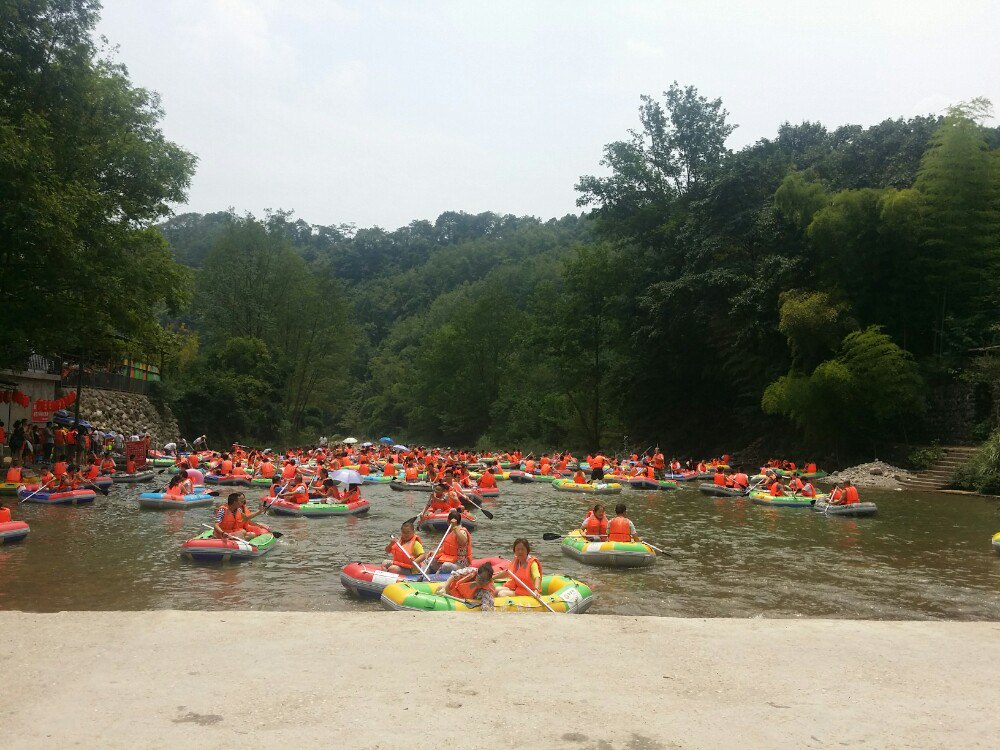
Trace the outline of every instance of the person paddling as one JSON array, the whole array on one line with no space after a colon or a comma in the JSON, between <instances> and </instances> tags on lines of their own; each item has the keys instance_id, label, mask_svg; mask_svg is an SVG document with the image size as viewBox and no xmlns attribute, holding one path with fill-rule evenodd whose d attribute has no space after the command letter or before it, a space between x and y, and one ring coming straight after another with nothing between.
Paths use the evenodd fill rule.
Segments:
<instances>
[{"instance_id":1,"label":"person paddling","mask_svg":"<svg viewBox=\"0 0 1000 750\"><path fill-rule=\"evenodd\" d=\"M483 562L476 568L468 567L455 571L445 584L444 590L447 595L470 602L478 604L484 611L492 611L494 607L494 598L498 593L493 583L494 571L491 562Z\"/></svg>"},{"instance_id":2,"label":"person paddling","mask_svg":"<svg viewBox=\"0 0 1000 750\"><path fill-rule=\"evenodd\" d=\"M241 507L246 498L240 493L233 493L228 496L226 503L218 507L216 512L215 523L213 527L214 536L218 538L237 537L243 539L252 538L264 532L261 528L247 523Z\"/></svg>"},{"instance_id":3,"label":"person paddling","mask_svg":"<svg viewBox=\"0 0 1000 750\"><path fill-rule=\"evenodd\" d=\"M426 555L420 539L416 534L413 523L406 521L401 524L399 539L393 538L385 548L385 552L391 556L388 560L383 561L382 566L387 571L399 574L411 574L419 572L414 566L419 566Z\"/></svg>"},{"instance_id":4,"label":"person paddling","mask_svg":"<svg viewBox=\"0 0 1000 750\"><path fill-rule=\"evenodd\" d=\"M519 538L514 541L512 548L514 559L509 568L510 578L497 592L497 596L531 596L528 586L536 593L540 592L542 573L542 567L540 562L530 554L530 544L526 538Z\"/></svg>"},{"instance_id":5,"label":"person paddling","mask_svg":"<svg viewBox=\"0 0 1000 750\"><path fill-rule=\"evenodd\" d=\"M462 515L460 511L453 509L448 513L448 520L449 528L446 532L437 556L428 563L430 572L448 573L469 566L472 558L472 542L471 533L461 526Z\"/></svg>"},{"instance_id":6,"label":"person paddling","mask_svg":"<svg viewBox=\"0 0 1000 750\"><path fill-rule=\"evenodd\" d=\"M597 503L594 507L588 514L581 525L581 530L588 540L597 541L607 540L609 521L606 515L604 504Z\"/></svg>"},{"instance_id":7,"label":"person paddling","mask_svg":"<svg viewBox=\"0 0 1000 750\"><path fill-rule=\"evenodd\" d=\"M610 520L608 527L608 540L614 542L642 542L641 538L637 535L634 523L627 517L627 508L624 503L620 503L615 506L616 517Z\"/></svg>"}]
</instances>

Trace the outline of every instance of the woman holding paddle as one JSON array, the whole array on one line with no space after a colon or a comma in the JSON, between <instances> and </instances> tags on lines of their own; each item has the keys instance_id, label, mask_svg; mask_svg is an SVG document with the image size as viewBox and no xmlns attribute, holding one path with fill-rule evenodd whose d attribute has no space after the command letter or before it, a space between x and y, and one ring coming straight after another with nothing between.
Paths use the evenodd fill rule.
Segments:
<instances>
[{"instance_id":1,"label":"woman holding paddle","mask_svg":"<svg viewBox=\"0 0 1000 750\"><path fill-rule=\"evenodd\" d=\"M519 538L514 541L512 548L514 559L507 572L499 575L509 575L509 580L496 592L499 597L525 595L536 596L540 590L542 573L542 567L540 562L530 554L530 545L527 539Z\"/></svg>"}]
</instances>

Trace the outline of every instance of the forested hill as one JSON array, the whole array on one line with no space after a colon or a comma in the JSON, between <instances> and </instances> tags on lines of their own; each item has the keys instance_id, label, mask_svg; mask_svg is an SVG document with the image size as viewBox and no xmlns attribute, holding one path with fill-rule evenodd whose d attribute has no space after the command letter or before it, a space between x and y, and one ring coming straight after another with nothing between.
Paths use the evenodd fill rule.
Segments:
<instances>
[{"instance_id":1,"label":"forested hill","mask_svg":"<svg viewBox=\"0 0 1000 750\"><path fill-rule=\"evenodd\" d=\"M732 153L724 144L733 127L719 101L673 85L662 100L643 98L638 129L606 147L600 176L583 176L577 185L587 216L548 221L491 214L448 213L392 231L311 225L282 212L258 220L226 214L180 215L160 226L179 261L198 269L191 325L203 340L199 353L178 369L178 407L190 429L261 440L315 430L390 434L411 440L453 444L596 447L655 441L676 452L728 449L768 433L823 449L866 452L892 442L935 437L925 414L933 390L958 380L992 383L989 363L969 352L997 343L1000 290L1000 133L984 125L986 102L955 107L947 116L889 120L871 127L784 124L775 136ZM261 404L214 413L199 378L246 378L240 367L265 352L273 370L255 373L257 391L280 405L261 420ZM313 309L323 325L287 320L288 273L266 259L278 253L301 272L304 281L325 298ZM289 348L289 327L321 328L329 321L322 374L312 374L303 348ZM220 301L217 285L236 267L267 282ZM252 350L222 355L223 339L235 337ZM304 394L295 383L318 383Z\"/></svg>"}]
</instances>

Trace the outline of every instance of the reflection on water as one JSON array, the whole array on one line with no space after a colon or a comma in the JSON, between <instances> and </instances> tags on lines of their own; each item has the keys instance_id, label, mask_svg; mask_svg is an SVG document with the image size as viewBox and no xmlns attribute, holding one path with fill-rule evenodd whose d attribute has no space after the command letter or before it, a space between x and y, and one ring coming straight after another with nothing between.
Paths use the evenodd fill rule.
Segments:
<instances>
[{"instance_id":1,"label":"reflection on water","mask_svg":"<svg viewBox=\"0 0 1000 750\"><path fill-rule=\"evenodd\" d=\"M558 542L541 542L543 531L563 532L581 521L589 498L557 492L546 484L524 485L501 483L501 498L489 502L496 520L483 519L473 537L477 555L506 554L514 537L528 536L548 572L565 572L590 583L600 597L590 612L705 617L723 616L1000 619L1000 557L990 550L990 536L1000 529L1000 506L987 499L933 494L868 491L864 496L879 503L880 515L864 519L829 517L805 509L763 508L743 499L706 497L689 488L667 493L624 492L621 496L642 536L674 553L647 570L617 571L586 566L561 555ZM212 508L173 512L139 510L136 493L152 487L119 485L89 508L20 505L14 513L31 524L31 534L23 544L0 546L0 608L42 611L93 609L228 609L319 610L377 609L379 605L351 600L339 583L339 569L346 561L380 561L389 534L423 506L425 494L393 492L377 485L365 489L374 507L369 516L327 519L273 518L267 522L286 535L271 554L251 562L220 565L194 564L179 557L179 545L211 521ZM439 534L421 535L435 545Z\"/></svg>"}]
</instances>

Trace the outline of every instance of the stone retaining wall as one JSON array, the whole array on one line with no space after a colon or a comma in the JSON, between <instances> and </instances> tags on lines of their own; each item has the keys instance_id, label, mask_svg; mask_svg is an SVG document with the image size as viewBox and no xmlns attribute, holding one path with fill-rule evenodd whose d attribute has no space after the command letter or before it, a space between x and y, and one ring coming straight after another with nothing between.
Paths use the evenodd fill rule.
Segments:
<instances>
[{"instance_id":1,"label":"stone retaining wall","mask_svg":"<svg viewBox=\"0 0 1000 750\"><path fill-rule=\"evenodd\" d=\"M138 394L89 388L85 388L82 394L80 412L81 416L99 429L116 431L127 435L149 433L151 437L151 447L158 448L169 441L176 441L179 436L179 427L176 419L168 407L164 406L161 413L146 396Z\"/></svg>"}]
</instances>

